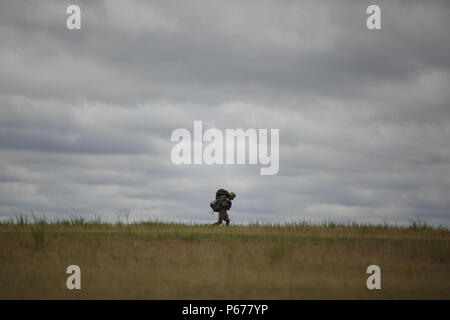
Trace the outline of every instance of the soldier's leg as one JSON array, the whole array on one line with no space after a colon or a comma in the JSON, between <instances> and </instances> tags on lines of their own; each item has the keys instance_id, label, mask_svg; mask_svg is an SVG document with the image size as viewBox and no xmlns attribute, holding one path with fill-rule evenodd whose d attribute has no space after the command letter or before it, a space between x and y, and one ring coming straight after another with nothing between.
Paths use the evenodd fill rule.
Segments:
<instances>
[{"instance_id":1,"label":"soldier's leg","mask_svg":"<svg viewBox=\"0 0 450 320\"><path fill-rule=\"evenodd\" d=\"M219 212L219 217L217 223L216 221L216 225L221 225L224 219L224 217L223 212Z\"/></svg>"},{"instance_id":2,"label":"soldier's leg","mask_svg":"<svg viewBox=\"0 0 450 320\"><path fill-rule=\"evenodd\" d=\"M230 220L228 215L227 212L225 212L223 218L223 219L226 223L227 226L231 225L230 224Z\"/></svg>"}]
</instances>

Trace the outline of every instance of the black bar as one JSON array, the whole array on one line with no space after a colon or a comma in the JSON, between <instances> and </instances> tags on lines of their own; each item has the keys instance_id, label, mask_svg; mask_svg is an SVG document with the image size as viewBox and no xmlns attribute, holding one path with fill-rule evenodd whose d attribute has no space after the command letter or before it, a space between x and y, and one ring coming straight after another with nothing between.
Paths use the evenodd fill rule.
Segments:
<instances>
[{"instance_id":1,"label":"black bar","mask_svg":"<svg viewBox=\"0 0 450 320\"><path fill-rule=\"evenodd\" d=\"M303 301L293 300L158 300L72 300L41 301L29 300L20 301L12 300L10 301L0 301L0 307L3 314L15 314L28 312L34 316L42 316L46 318L53 316L59 319L64 319L68 317L83 320L87 317L96 316L103 318L112 316L130 319L135 316L141 319L187 319L277 319L282 320L284 316L290 319L309 319L313 316L321 319L325 317L331 319L345 317L359 319L376 318L383 319L387 317L398 316L430 316L430 312L434 314L445 313L450 305L448 300L437 301L391 300L363 300L359 301L341 300L318 301L312 300Z\"/></svg>"}]
</instances>

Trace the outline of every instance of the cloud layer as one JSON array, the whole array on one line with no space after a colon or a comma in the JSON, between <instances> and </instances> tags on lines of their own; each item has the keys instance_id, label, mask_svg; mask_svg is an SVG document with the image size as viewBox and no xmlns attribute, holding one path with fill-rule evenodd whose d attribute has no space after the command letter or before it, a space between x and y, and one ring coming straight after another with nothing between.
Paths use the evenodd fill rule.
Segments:
<instances>
[{"instance_id":1,"label":"cloud layer","mask_svg":"<svg viewBox=\"0 0 450 320\"><path fill-rule=\"evenodd\" d=\"M224 187L238 193L231 214L233 222L265 221L324 220L373 222L392 221L402 223L412 219L423 219L432 223L450 225L450 49L450 5L445 1L380 1L383 30L369 31L365 26L367 3L346 0L338 5L332 1L199 1L184 3L177 1L78 1L82 11L82 30L67 31L65 9L71 2L45 0L37 2L15 1L0 5L0 212L2 218L34 211L50 217L97 214L111 221L125 208L131 209L131 219L153 219L205 222L212 221L208 206L216 189ZM201 120L207 128L280 128L280 170L276 176L259 176L259 166L175 166L170 159L172 131L178 127L193 131L193 120Z\"/></svg>"}]
</instances>

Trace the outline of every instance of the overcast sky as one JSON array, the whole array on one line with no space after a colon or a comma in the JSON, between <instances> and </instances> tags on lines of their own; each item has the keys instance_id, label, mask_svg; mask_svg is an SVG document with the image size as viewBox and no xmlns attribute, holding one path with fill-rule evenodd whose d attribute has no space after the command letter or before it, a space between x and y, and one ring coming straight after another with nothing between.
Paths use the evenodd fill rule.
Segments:
<instances>
[{"instance_id":1,"label":"overcast sky","mask_svg":"<svg viewBox=\"0 0 450 320\"><path fill-rule=\"evenodd\" d=\"M450 1L338 1L243 1L42 1L1 1L0 10L0 218L33 212L48 218L79 215L113 221L124 208L130 209L132 219L159 219L202 223L215 221L216 217L209 215L209 203L219 187L238 193L230 214L233 223L256 221L286 222L305 219L314 222L326 220L342 221L407 223L411 219L421 219L433 224L450 224ZM262 177L256 165L176 166L171 162L171 132L184 127L192 132L194 120L202 120L205 128L280 129L280 168L277 175ZM82 30L66 29L66 9L69 4L79 4L82 12ZM382 30L367 30L366 25L368 4L380 4Z\"/></svg>"}]
</instances>

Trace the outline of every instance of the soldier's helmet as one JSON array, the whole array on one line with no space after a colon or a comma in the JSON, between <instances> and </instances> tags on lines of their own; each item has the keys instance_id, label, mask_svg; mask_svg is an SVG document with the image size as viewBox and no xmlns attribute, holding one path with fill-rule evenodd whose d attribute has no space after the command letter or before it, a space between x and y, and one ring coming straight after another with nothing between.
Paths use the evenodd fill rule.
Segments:
<instances>
[{"instance_id":1,"label":"soldier's helmet","mask_svg":"<svg viewBox=\"0 0 450 320\"><path fill-rule=\"evenodd\" d=\"M232 201L236 196L236 194L234 192L230 192L229 194Z\"/></svg>"}]
</instances>

